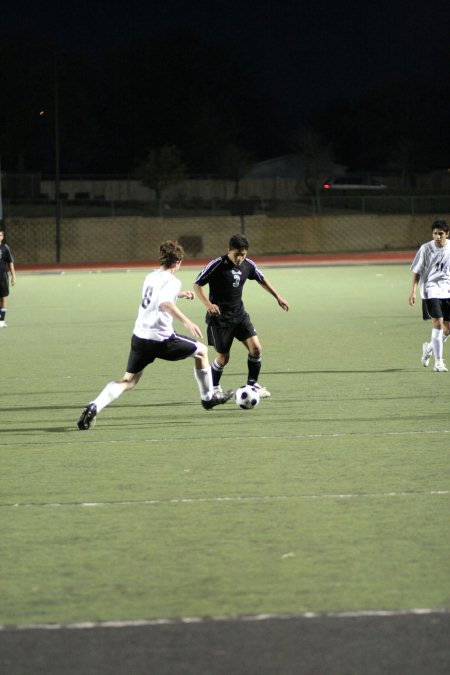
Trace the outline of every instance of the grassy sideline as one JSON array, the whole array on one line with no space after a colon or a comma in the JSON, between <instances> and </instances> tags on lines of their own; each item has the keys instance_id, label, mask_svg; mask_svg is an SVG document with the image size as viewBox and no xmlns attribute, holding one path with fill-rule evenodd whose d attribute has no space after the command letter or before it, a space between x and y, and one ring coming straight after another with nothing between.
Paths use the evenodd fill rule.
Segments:
<instances>
[{"instance_id":1,"label":"grassy sideline","mask_svg":"<svg viewBox=\"0 0 450 675\"><path fill-rule=\"evenodd\" d=\"M81 434L74 426L83 406L110 380L122 375L145 271L20 275L9 301L8 329L0 331L2 381L0 431L0 536L2 543L0 624L40 623L380 609L444 608L450 605L448 516L449 512L449 375L420 367L420 347L430 328L407 303L410 281L408 265L368 266L359 267L266 269L268 277L292 307L283 313L269 295L249 282L244 299L264 345L262 381L273 393L253 411L241 411L233 403L208 413L200 407L190 360L175 364L158 363L148 368L137 389L101 412L94 430ZM244 382L246 356L237 343L222 384L235 388ZM203 327L204 310L199 302L180 301L184 310ZM196 271L182 270L183 287L191 287Z\"/></svg>"}]
</instances>

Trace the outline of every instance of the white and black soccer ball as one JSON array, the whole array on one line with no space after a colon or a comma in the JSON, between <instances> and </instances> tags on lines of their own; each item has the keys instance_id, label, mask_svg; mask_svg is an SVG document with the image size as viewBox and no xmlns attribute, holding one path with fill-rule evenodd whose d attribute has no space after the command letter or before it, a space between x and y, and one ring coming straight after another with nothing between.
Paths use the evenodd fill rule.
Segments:
<instances>
[{"instance_id":1,"label":"white and black soccer ball","mask_svg":"<svg viewBox=\"0 0 450 675\"><path fill-rule=\"evenodd\" d=\"M236 404L243 409L252 409L258 405L260 400L259 392L257 388L251 385L247 384L240 387L236 390L235 397Z\"/></svg>"}]
</instances>

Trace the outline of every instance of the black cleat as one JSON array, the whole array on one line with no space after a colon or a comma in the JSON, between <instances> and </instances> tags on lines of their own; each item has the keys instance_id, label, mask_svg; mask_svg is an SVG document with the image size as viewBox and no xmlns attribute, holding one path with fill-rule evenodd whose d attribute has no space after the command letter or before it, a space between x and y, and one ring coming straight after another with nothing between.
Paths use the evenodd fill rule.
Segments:
<instances>
[{"instance_id":1,"label":"black cleat","mask_svg":"<svg viewBox=\"0 0 450 675\"><path fill-rule=\"evenodd\" d=\"M225 403L234 396L234 390L229 390L225 392L219 391L214 393L212 398L208 401L201 400L201 403L205 410L209 410L217 406Z\"/></svg>"},{"instance_id":2,"label":"black cleat","mask_svg":"<svg viewBox=\"0 0 450 675\"><path fill-rule=\"evenodd\" d=\"M91 423L95 425L95 420L97 413L97 408L95 403L89 403L83 411L77 423L78 429L81 430L87 430L91 427Z\"/></svg>"}]
</instances>

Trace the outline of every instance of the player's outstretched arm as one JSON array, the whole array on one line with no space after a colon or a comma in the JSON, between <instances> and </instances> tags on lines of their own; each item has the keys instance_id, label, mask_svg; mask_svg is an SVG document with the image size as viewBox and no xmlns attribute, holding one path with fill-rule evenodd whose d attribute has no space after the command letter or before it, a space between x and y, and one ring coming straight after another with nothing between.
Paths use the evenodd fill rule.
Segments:
<instances>
[{"instance_id":1,"label":"player's outstretched arm","mask_svg":"<svg viewBox=\"0 0 450 675\"><path fill-rule=\"evenodd\" d=\"M195 297L195 295L193 291L189 290L182 290L184 291L180 291L178 295L178 298L184 298L189 300L193 300Z\"/></svg>"},{"instance_id":2,"label":"player's outstretched arm","mask_svg":"<svg viewBox=\"0 0 450 675\"><path fill-rule=\"evenodd\" d=\"M11 279L11 285L15 285L16 281L16 276L14 264L12 262L10 263L9 264L9 268Z\"/></svg>"},{"instance_id":3,"label":"player's outstretched arm","mask_svg":"<svg viewBox=\"0 0 450 675\"><path fill-rule=\"evenodd\" d=\"M420 275L416 273L413 273L412 286L412 288L409 297L409 305L413 306L415 304L416 296L416 292L419 281Z\"/></svg>"},{"instance_id":4,"label":"player's outstretched arm","mask_svg":"<svg viewBox=\"0 0 450 675\"><path fill-rule=\"evenodd\" d=\"M195 292L204 306L206 307L208 314L215 315L220 315L220 309L218 305L211 303L204 290L203 286L197 285L199 284L194 284L194 288Z\"/></svg>"},{"instance_id":5,"label":"player's outstretched arm","mask_svg":"<svg viewBox=\"0 0 450 675\"><path fill-rule=\"evenodd\" d=\"M194 323L182 312L178 308L174 303L170 302L164 302L159 305L159 310L165 312L169 314L175 319L179 320L191 333L195 337L203 338L203 336L201 331L199 327Z\"/></svg>"},{"instance_id":6,"label":"player's outstretched arm","mask_svg":"<svg viewBox=\"0 0 450 675\"><path fill-rule=\"evenodd\" d=\"M276 299L278 304L283 310L288 311L289 309L289 305L286 300L283 299L265 277L259 284Z\"/></svg>"}]
</instances>

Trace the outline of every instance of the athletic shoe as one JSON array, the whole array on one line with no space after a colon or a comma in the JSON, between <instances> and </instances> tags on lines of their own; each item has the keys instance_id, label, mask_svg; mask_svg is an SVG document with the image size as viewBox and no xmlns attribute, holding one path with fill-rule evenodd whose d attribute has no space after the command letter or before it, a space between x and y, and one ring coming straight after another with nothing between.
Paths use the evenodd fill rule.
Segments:
<instances>
[{"instance_id":1,"label":"athletic shoe","mask_svg":"<svg viewBox=\"0 0 450 675\"><path fill-rule=\"evenodd\" d=\"M436 372L448 372L448 370L444 362L442 360L436 362L434 368L432 369Z\"/></svg>"},{"instance_id":2,"label":"athletic shoe","mask_svg":"<svg viewBox=\"0 0 450 675\"><path fill-rule=\"evenodd\" d=\"M222 391L214 393L212 398L208 401L202 400L201 403L204 409L209 410L221 404L225 404L228 400L234 396L234 390L229 390L225 392Z\"/></svg>"},{"instance_id":3,"label":"athletic shoe","mask_svg":"<svg viewBox=\"0 0 450 675\"><path fill-rule=\"evenodd\" d=\"M218 385L213 387L213 393L222 394L223 394L223 391L220 385Z\"/></svg>"},{"instance_id":4,"label":"athletic shoe","mask_svg":"<svg viewBox=\"0 0 450 675\"><path fill-rule=\"evenodd\" d=\"M95 426L95 420L97 413L97 408L95 403L89 403L83 411L77 423L79 430L88 430L91 426L91 424Z\"/></svg>"},{"instance_id":5,"label":"athletic shoe","mask_svg":"<svg viewBox=\"0 0 450 675\"><path fill-rule=\"evenodd\" d=\"M0 328L4 328L8 326L7 325L5 321L0 321Z\"/></svg>"},{"instance_id":6,"label":"athletic shoe","mask_svg":"<svg viewBox=\"0 0 450 675\"><path fill-rule=\"evenodd\" d=\"M269 398L271 395L270 391L265 387L258 384L258 383L254 383L250 386L253 386L258 390L260 399Z\"/></svg>"},{"instance_id":7,"label":"athletic shoe","mask_svg":"<svg viewBox=\"0 0 450 675\"><path fill-rule=\"evenodd\" d=\"M425 341L423 344L422 356L421 359L421 363L424 367L428 367L433 352L432 351L431 344Z\"/></svg>"}]
</instances>

